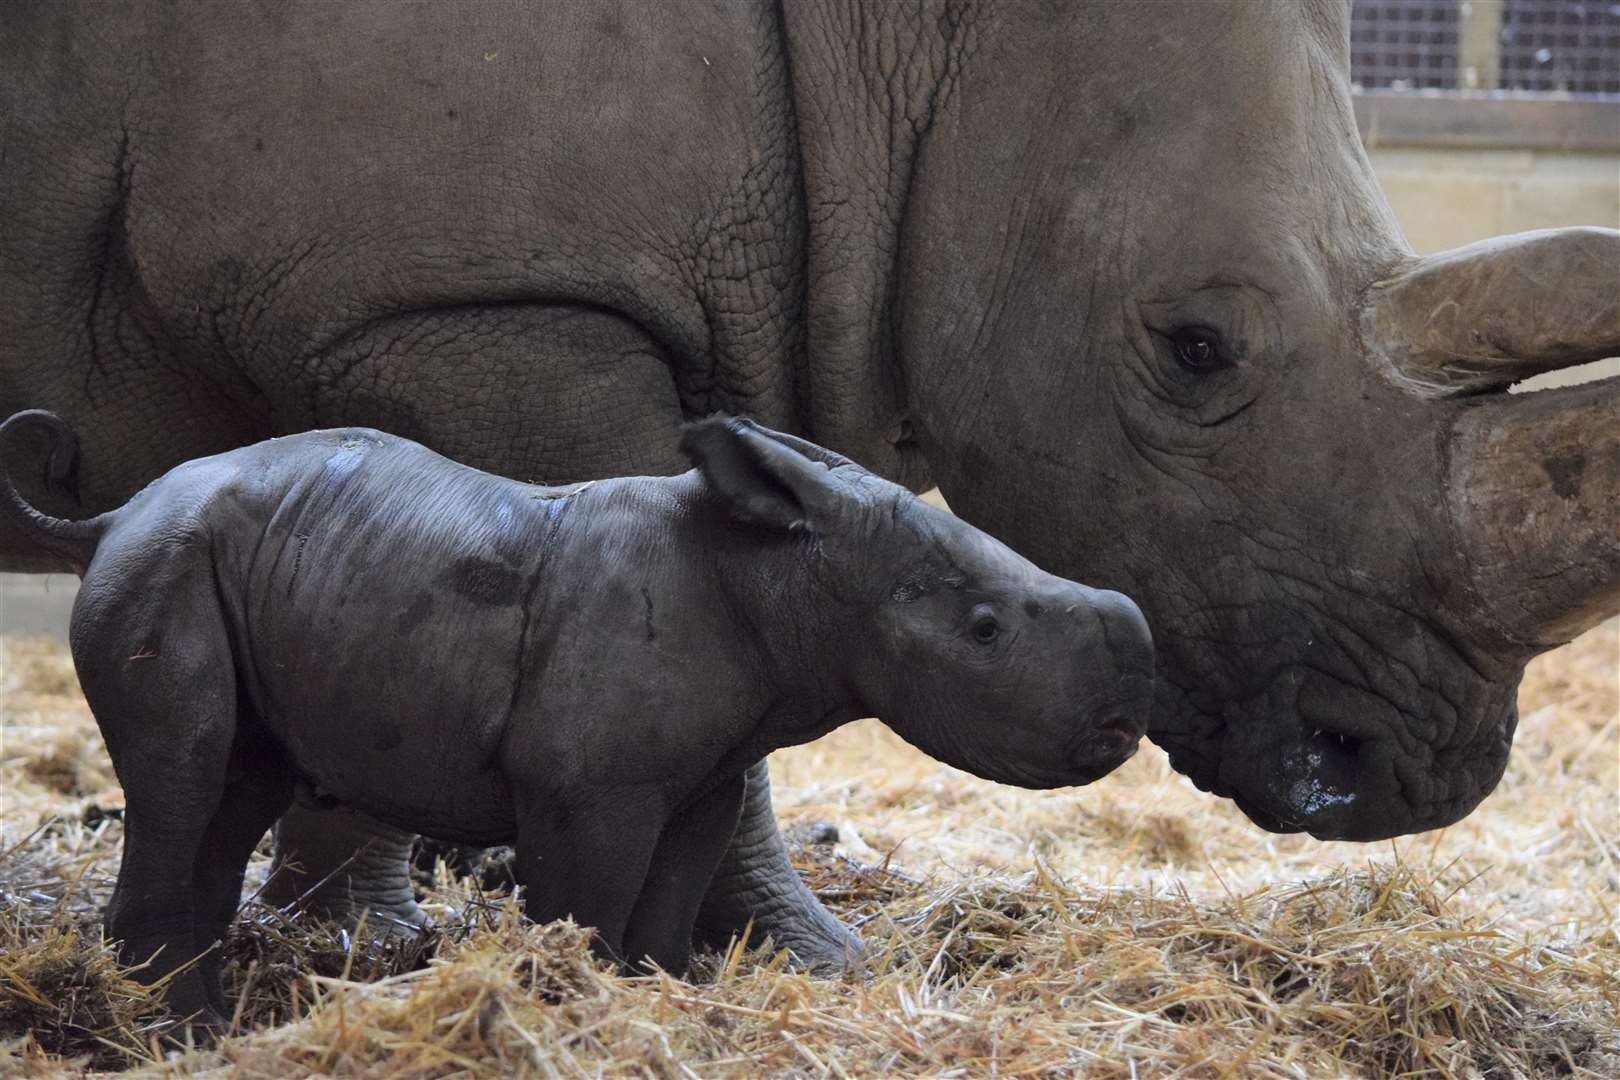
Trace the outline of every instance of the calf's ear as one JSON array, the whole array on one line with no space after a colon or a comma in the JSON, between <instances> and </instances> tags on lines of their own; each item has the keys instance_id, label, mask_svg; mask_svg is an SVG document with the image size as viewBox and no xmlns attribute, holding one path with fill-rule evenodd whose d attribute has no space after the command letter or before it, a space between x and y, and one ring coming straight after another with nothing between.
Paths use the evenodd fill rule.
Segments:
<instances>
[{"instance_id":1,"label":"calf's ear","mask_svg":"<svg viewBox=\"0 0 1620 1080\"><path fill-rule=\"evenodd\" d=\"M745 419L715 416L684 426L681 447L703 474L711 489L724 501L735 518L758 525L788 530L826 531L831 525L841 498L837 484L826 467L763 433L761 429Z\"/></svg>"}]
</instances>

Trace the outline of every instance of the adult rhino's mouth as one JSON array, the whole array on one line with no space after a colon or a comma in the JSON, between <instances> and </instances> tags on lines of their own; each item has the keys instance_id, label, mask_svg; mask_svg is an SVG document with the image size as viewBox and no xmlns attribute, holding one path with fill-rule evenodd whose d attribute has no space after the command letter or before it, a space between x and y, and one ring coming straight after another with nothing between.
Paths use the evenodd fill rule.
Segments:
<instances>
[{"instance_id":1,"label":"adult rhino's mouth","mask_svg":"<svg viewBox=\"0 0 1620 1080\"><path fill-rule=\"evenodd\" d=\"M1254 823L1274 833L1306 832L1321 840L1371 841L1442 827L1463 818L1492 790L1504 771L1517 715L1512 689L1494 686L1462 717L1431 694L1423 710L1397 704L1323 671L1289 667L1274 674L1261 694L1217 704L1162 682L1150 738L1167 750L1172 766L1189 776L1199 788L1233 800Z\"/></svg>"}]
</instances>

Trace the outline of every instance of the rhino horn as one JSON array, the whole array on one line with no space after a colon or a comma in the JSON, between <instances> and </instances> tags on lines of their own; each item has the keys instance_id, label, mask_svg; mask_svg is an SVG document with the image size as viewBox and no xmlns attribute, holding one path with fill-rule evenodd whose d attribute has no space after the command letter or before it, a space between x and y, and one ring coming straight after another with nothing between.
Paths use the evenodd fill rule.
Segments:
<instances>
[{"instance_id":1,"label":"rhino horn","mask_svg":"<svg viewBox=\"0 0 1620 1080\"><path fill-rule=\"evenodd\" d=\"M1495 238L1425 257L1409 259L1369 289L1362 312L1362 334L1371 355L1386 364L1395 380L1414 393L1438 397L1491 391L1536 374L1620 354L1620 230L1585 227L1535 231Z\"/></svg>"},{"instance_id":2,"label":"rhino horn","mask_svg":"<svg viewBox=\"0 0 1620 1080\"><path fill-rule=\"evenodd\" d=\"M1564 642L1620 610L1620 379L1609 379L1557 390L1471 399L1458 412L1451 431L1447 498L1457 546L1488 619L1506 643L1535 652Z\"/></svg>"},{"instance_id":3,"label":"rhino horn","mask_svg":"<svg viewBox=\"0 0 1620 1080\"><path fill-rule=\"evenodd\" d=\"M1531 394L1490 393L1537 374L1620 354L1620 230L1568 227L1496 238L1401 263L1367 290L1360 326L1369 355L1397 385L1416 396L1447 401L1446 499L1455 550L1471 583L1472 625L1488 628L1505 648L1534 652L1561 643L1620 610L1620 378Z\"/></svg>"}]
</instances>

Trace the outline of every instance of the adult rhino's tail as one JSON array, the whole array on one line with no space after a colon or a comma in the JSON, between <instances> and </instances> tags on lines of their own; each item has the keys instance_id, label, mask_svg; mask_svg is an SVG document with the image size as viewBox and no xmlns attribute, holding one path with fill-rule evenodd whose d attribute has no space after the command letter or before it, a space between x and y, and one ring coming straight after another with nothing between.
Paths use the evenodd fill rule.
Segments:
<instances>
[{"instance_id":1,"label":"adult rhino's tail","mask_svg":"<svg viewBox=\"0 0 1620 1080\"><path fill-rule=\"evenodd\" d=\"M0 456L0 513L44 549L67 560L80 570L87 566L110 519L108 514L85 520L61 519L44 514L27 501L14 486L6 460ZM43 430L49 443L45 480L48 490L75 493L79 450L78 436L69 425L53 413L42 410L27 410L13 415L0 424L0 453L4 450L13 431L30 426Z\"/></svg>"}]
</instances>

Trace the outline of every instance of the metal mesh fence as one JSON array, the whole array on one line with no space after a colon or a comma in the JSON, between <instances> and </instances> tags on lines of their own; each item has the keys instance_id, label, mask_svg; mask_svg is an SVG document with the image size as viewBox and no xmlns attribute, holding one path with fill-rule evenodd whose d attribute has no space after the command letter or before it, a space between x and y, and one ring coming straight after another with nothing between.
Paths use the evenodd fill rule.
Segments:
<instances>
[{"instance_id":1,"label":"metal mesh fence","mask_svg":"<svg viewBox=\"0 0 1620 1080\"><path fill-rule=\"evenodd\" d=\"M1351 25L1352 81L1368 89L1466 89L1552 92L1576 96L1620 94L1620 0L1354 0Z\"/></svg>"},{"instance_id":2,"label":"metal mesh fence","mask_svg":"<svg viewBox=\"0 0 1620 1080\"><path fill-rule=\"evenodd\" d=\"M1578 94L1620 94L1620 3L1612 0L1506 0L1501 29L1501 87L1505 89L1564 92Z\"/></svg>"},{"instance_id":3,"label":"metal mesh fence","mask_svg":"<svg viewBox=\"0 0 1620 1080\"><path fill-rule=\"evenodd\" d=\"M1410 89L1452 89L1457 87L1459 5L1456 0L1358 0L1352 9L1351 32L1352 80L1365 88Z\"/></svg>"}]
</instances>

